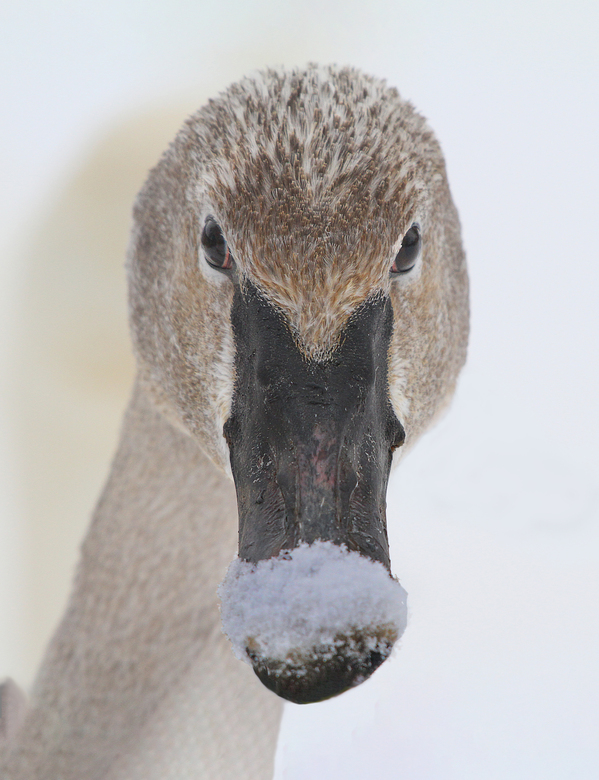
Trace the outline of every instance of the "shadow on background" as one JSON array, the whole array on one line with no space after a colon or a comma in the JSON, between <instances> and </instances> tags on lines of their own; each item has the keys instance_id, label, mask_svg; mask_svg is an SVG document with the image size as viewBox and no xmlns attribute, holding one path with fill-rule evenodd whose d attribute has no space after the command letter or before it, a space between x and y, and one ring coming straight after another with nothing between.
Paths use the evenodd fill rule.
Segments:
<instances>
[{"instance_id":1,"label":"shadow on background","mask_svg":"<svg viewBox=\"0 0 599 780\"><path fill-rule=\"evenodd\" d=\"M117 444L118 430L133 379L134 365L128 331L124 264L133 200L146 176L185 118L202 103L196 99L193 104L159 108L121 123L97 143L80 169L52 204L21 260L25 267L25 283L21 291L16 342L12 368L17 460L25 528L25 550L20 641L22 665L14 674L22 685L30 685L46 644L64 608L78 556L78 549Z\"/></svg>"}]
</instances>

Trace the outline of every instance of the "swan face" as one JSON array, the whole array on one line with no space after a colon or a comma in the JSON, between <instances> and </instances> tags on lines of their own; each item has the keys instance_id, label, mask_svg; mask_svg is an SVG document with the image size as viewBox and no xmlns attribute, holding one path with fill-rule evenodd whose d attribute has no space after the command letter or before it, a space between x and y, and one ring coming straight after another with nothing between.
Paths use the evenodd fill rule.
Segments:
<instances>
[{"instance_id":1,"label":"swan face","mask_svg":"<svg viewBox=\"0 0 599 780\"><path fill-rule=\"evenodd\" d=\"M254 566L305 546L331 542L390 570L385 514L385 496L391 459L413 443L451 396L465 356L468 327L467 279L458 219L450 196L441 150L424 120L385 83L350 69L309 67L299 71L268 71L234 85L190 118L149 178L136 203L129 263L131 324L141 377L163 412L198 441L213 460L235 478L240 516L240 558ZM365 631L354 625L334 636L336 663L326 642L299 655L291 650L278 659L261 653L259 636L248 643L248 651L259 677L280 694L296 701L315 701L357 684L383 660L406 623L384 631L381 623ZM224 270L214 269L201 240L216 229L229 258Z\"/></svg>"}]
</instances>

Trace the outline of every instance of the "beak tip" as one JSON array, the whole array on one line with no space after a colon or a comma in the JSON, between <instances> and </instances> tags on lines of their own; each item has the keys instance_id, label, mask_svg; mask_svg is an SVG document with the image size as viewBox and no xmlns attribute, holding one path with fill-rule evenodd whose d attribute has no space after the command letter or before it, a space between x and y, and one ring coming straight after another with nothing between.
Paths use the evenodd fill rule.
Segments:
<instances>
[{"instance_id":1,"label":"beak tip","mask_svg":"<svg viewBox=\"0 0 599 780\"><path fill-rule=\"evenodd\" d=\"M407 623L407 593L382 564L329 542L318 541L282 553L280 557L261 561L255 564L239 559L234 560L219 590L223 628L230 639L237 657L250 663L264 685L281 697L297 703L318 702L337 695L366 680L391 653L394 644L402 635Z\"/></svg>"},{"instance_id":2,"label":"beak tip","mask_svg":"<svg viewBox=\"0 0 599 780\"><path fill-rule=\"evenodd\" d=\"M388 657L391 653L395 638L372 641L373 637L355 636L349 637L338 637L333 645L316 647L308 654L295 655L282 661L278 659L267 658L254 651L247 649L255 674L266 687L282 698L297 704L304 704L320 702L332 698L365 681Z\"/></svg>"}]
</instances>

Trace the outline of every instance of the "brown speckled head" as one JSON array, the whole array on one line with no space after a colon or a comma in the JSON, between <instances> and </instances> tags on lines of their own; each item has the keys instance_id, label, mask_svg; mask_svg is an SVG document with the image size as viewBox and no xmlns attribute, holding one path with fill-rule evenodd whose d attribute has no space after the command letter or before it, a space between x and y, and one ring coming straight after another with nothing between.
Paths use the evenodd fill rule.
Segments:
<instances>
[{"instance_id":1,"label":"brown speckled head","mask_svg":"<svg viewBox=\"0 0 599 780\"><path fill-rule=\"evenodd\" d=\"M348 68L310 66L302 70L267 70L233 85L189 119L152 173L137 200L129 261L131 323L141 372L164 411L198 440L214 461L228 470L228 452L221 432L231 405L235 353L230 320L234 283L206 264L199 241L208 214L218 220L237 264L239 280L253 283L286 319L300 349L309 357L322 361L333 351L343 328L355 309L378 290L392 297L394 324L388 359L389 395L411 444L450 397L466 353L468 326L468 283L457 214L450 195L441 149L424 119L385 82ZM389 270L407 229L416 222L422 233L422 254L413 272L392 279Z\"/></svg>"}]
</instances>

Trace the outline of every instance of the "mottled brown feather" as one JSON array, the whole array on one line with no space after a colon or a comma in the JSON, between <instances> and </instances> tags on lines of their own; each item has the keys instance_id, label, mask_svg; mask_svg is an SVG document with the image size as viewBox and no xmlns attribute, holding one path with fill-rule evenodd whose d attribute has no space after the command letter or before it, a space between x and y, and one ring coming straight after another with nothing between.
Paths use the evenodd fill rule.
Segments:
<instances>
[{"instance_id":1,"label":"mottled brown feather","mask_svg":"<svg viewBox=\"0 0 599 780\"><path fill-rule=\"evenodd\" d=\"M358 305L378 291L392 295L396 325L389 357L390 397L411 441L424 428L451 394L465 355L468 326L467 279L458 218L450 196L441 149L424 119L385 82L350 68L310 66L295 71L269 70L236 83L190 118L150 177L136 207L136 231L130 259L132 323L139 356L154 392L181 423L201 440L213 458L226 467L228 460L221 433L233 387L233 347L229 319L232 285L208 272L198 241L206 215L217 219L233 252L241 280L250 279L285 315L301 349L311 358L325 361L337 343L340 331ZM422 266L404 278L391 280L389 271L404 234L413 222L420 223L423 240Z\"/></svg>"}]
</instances>

